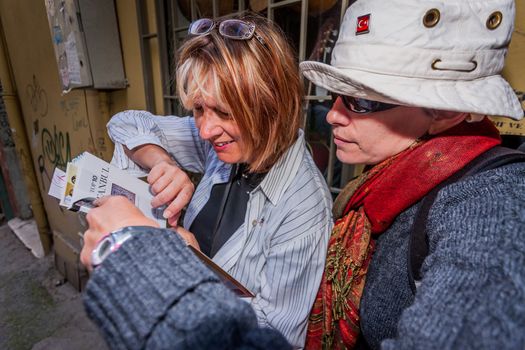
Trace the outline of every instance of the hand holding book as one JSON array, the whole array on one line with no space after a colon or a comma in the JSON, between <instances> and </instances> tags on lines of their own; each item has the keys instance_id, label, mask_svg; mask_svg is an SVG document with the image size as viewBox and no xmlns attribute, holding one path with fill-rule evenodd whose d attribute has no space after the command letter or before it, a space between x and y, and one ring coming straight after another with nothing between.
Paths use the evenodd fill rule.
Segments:
<instances>
[{"instance_id":1,"label":"hand holding book","mask_svg":"<svg viewBox=\"0 0 525 350\"><path fill-rule=\"evenodd\" d=\"M177 226L179 216L184 207L189 203L193 194L195 187L185 172L180 169L173 161L161 161L151 168L147 180L151 187L152 192L154 196L151 203L153 207L165 206L166 208L163 213L163 217L168 220L170 226Z\"/></svg>"},{"instance_id":2,"label":"hand holding book","mask_svg":"<svg viewBox=\"0 0 525 350\"><path fill-rule=\"evenodd\" d=\"M133 226L147 226L158 227L155 221L146 217L128 200L124 197L120 196L111 196L98 199L95 202L96 207L91 210L87 217L89 228L84 235L84 245L81 254L81 261L87 268L91 267L91 254L97 243L108 233L124 227ZM250 291L221 268L217 265L208 257L199 250L199 246L192 234L180 226L174 229L174 234L179 234L187 242L188 246L199 259L220 278L225 285L240 297L250 298L255 296Z\"/></svg>"},{"instance_id":3,"label":"hand holding book","mask_svg":"<svg viewBox=\"0 0 525 350\"><path fill-rule=\"evenodd\" d=\"M90 210L86 218L89 225L88 229L84 234L83 238L84 242L81 253L81 262L89 269L91 266L91 253L99 241L109 233L121 228L129 226L144 226L159 227L158 223L154 220L145 216L133 203L123 196L110 196L99 198L93 203L95 207Z\"/></svg>"},{"instance_id":4,"label":"hand holding book","mask_svg":"<svg viewBox=\"0 0 525 350\"><path fill-rule=\"evenodd\" d=\"M48 194L59 199L61 205L71 210L89 213L87 217L88 229L84 234L84 246L81 253L81 260L87 267L91 266L91 254L97 242L108 233L124 227L137 226L166 227L166 221L162 216L166 216L166 211L180 211L187 203L191 197L194 188L192 183L189 187L184 179L177 175L178 167L160 162L152 170L148 179L149 184L132 176L126 172L111 165L86 151L69 163L65 173L56 168ZM188 243L191 250L202 260L205 265L217 274L226 285L241 297L253 297L253 294L200 251L194 236L188 231L181 227L177 227L174 231L180 234ZM168 222L175 225L179 214L168 215ZM182 183L177 186L173 185L178 178ZM156 208L160 203L165 205Z\"/></svg>"},{"instance_id":5,"label":"hand holding book","mask_svg":"<svg viewBox=\"0 0 525 350\"><path fill-rule=\"evenodd\" d=\"M179 217L182 210L190 201L195 189L195 186L189 177L176 163L164 149L156 145L150 144L145 144L130 150L126 148L125 152L128 157L145 169L150 169L147 180L151 187L151 191L154 196L151 203L153 207L166 206L162 215L172 227L177 226Z\"/></svg>"}]
</instances>

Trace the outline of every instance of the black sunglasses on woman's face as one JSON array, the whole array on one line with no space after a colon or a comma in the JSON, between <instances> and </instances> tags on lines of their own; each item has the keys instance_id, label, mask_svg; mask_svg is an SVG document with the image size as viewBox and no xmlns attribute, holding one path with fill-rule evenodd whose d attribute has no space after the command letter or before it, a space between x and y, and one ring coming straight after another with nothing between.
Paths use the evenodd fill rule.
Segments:
<instances>
[{"instance_id":1,"label":"black sunglasses on woman's face","mask_svg":"<svg viewBox=\"0 0 525 350\"><path fill-rule=\"evenodd\" d=\"M362 114L367 114L376 112L383 111L397 107L399 105L389 104L385 103L361 98L351 97L353 96L342 95L332 92L331 94L333 103L339 96L342 101L344 106L349 110L355 113Z\"/></svg>"}]
</instances>

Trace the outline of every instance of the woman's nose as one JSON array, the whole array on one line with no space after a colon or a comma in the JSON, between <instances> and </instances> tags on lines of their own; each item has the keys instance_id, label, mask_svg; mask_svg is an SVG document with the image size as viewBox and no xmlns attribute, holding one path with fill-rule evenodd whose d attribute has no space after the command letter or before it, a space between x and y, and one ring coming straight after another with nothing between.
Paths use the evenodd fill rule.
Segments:
<instances>
[{"instance_id":1,"label":"woman's nose","mask_svg":"<svg viewBox=\"0 0 525 350\"><path fill-rule=\"evenodd\" d=\"M327 122L333 126L338 125L342 126L347 125L350 119L350 112L346 108L342 102L341 98L337 98L337 100L333 103L332 107L328 113L327 112L326 118Z\"/></svg>"},{"instance_id":2,"label":"woman's nose","mask_svg":"<svg viewBox=\"0 0 525 350\"><path fill-rule=\"evenodd\" d=\"M222 129L217 121L217 116L212 115L214 112L205 112L201 118L201 121L199 131L200 137L205 140L208 140L214 137L218 136L222 133Z\"/></svg>"}]
</instances>

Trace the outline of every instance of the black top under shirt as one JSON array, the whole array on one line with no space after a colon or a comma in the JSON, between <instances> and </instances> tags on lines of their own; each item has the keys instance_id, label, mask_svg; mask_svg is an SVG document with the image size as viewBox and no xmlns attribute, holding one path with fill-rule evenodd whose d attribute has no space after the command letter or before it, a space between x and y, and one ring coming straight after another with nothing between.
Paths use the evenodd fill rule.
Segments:
<instances>
[{"instance_id":1,"label":"black top under shirt","mask_svg":"<svg viewBox=\"0 0 525 350\"><path fill-rule=\"evenodd\" d=\"M246 173L247 164L241 164L239 165L235 164L232 169L228 183L216 184L212 187L209 200L195 218L191 226L189 231L193 233L199 244L201 251L209 257L213 257L222 246L233 234L241 225L244 221L250 192L257 187L264 178L267 173Z\"/></svg>"}]
</instances>

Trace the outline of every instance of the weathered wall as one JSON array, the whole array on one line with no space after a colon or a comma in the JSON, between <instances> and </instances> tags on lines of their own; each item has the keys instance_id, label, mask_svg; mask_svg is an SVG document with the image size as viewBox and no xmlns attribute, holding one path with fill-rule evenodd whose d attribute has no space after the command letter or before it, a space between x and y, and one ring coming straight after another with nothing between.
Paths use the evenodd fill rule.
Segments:
<instances>
[{"instance_id":1,"label":"weathered wall","mask_svg":"<svg viewBox=\"0 0 525 350\"><path fill-rule=\"evenodd\" d=\"M62 96L57 64L53 48L44 1L40 0L0 0L0 14L8 59L11 63L11 69L17 97L20 103L24 129L13 132L25 132L29 141L29 154L22 154L21 157L29 157L35 168L39 190L55 240L55 250L59 255L58 260L59 268L64 274L77 274L68 278L80 288L81 282L77 272L81 269L77 260L80 247L80 233L84 229L80 223L77 214L61 209L56 200L47 195L54 168L59 167L64 169L68 161L83 151L88 151L107 160L111 159L113 147L107 135L105 126L111 115L125 109L145 109L145 99L135 2L127 0L117 0L116 4L125 70L129 85L127 89L112 91L100 91L89 89L75 89Z\"/></svg>"},{"instance_id":2,"label":"weathered wall","mask_svg":"<svg viewBox=\"0 0 525 350\"><path fill-rule=\"evenodd\" d=\"M5 203L0 205L4 215L8 220L16 216L22 219L28 219L32 217L32 213L27 189L22 172L22 168L17 155L15 142L11 128L8 122L7 111L3 99L0 99L0 166L2 174L3 189L0 197L9 196L9 203ZM2 86L0 83L0 95L5 94Z\"/></svg>"},{"instance_id":3,"label":"weathered wall","mask_svg":"<svg viewBox=\"0 0 525 350\"><path fill-rule=\"evenodd\" d=\"M125 72L128 83L128 89L119 90L108 93L110 113L112 115L120 111L127 109L140 109L142 110L146 108L145 95L145 89L142 68L142 63L140 50L138 26L137 25L138 21L135 6L135 1L125 0L116 0L116 8L118 17Z\"/></svg>"},{"instance_id":4,"label":"weathered wall","mask_svg":"<svg viewBox=\"0 0 525 350\"><path fill-rule=\"evenodd\" d=\"M525 0L516 0L516 9L515 28L506 61L505 67L503 73L504 77L510 82L522 104L523 109L525 110ZM519 122L506 118L493 118L501 133L509 135L518 135L525 136L525 119Z\"/></svg>"}]
</instances>

